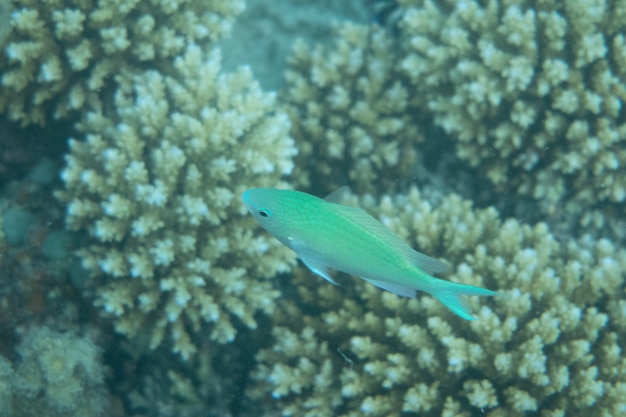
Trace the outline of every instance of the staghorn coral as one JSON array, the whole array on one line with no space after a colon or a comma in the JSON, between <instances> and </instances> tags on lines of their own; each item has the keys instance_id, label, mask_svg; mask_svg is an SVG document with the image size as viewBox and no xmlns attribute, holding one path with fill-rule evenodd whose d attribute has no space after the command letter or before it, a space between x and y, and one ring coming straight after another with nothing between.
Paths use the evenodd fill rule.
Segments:
<instances>
[{"instance_id":1,"label":"staghorn coral","mask_svg":"<svg viewBox=\"0 0 626 417\"><path fill-rule=\"evenodd\" d=\"M405 56L399 63L402 72L412 80L413 92L423 104L423 110L434 115L434 122L457 140L456 154L482 171L498 188L538 200L547 214L565 210L581 218L583 225L602 226L605 219L606 203L624 203L626 199L626 177L619 174L626 163L626 4L622 1L581 0L529 2L524 0L479 2L471 0L438 2L415 0L403 0L405 10L399 26Z\"/></svg>"},{"instance_id":2,"label":"staghorn coral","mask_svg":"<svg viewBox=\"0 0 626 417\"><path fill-rule=\"evenodd\" d=\"M84 0L61 1L15 0L10 22L13 30L6 41L4 52L0 56L0 113L7 113L9 119L24 124L45 124L50 117L57 119L66 117L71 112L102 107L103 93L110 90L112 77L122 68L131 66L142 67L159 63L166 65L190 43L196 42L205 45L229 33L234 17L244 9L244 0L221 1L184 0L176 1L151 0L147 1L127 0L102 1Z\"/></svg>"},{"instance_id":3,"label":"staghorn coral","mask_svg":"<svg viewBox=\"0 0 626 417\"><path fill-rule=\"evenodd\" d=\"M317 46L311 51L301 40L295 43L286 74L287 88L282 100L286 104L293 124L292 133L300 148L298 165L307 169L298 173L297 180L304 185L324 186L318 193L327 193L342 185L348 184L358 192L372 191L380 187L388 189L402 178L412 179L415 172L416 153L415 144L422 139L420 120L409 100L409 92L395 67L394 45L389 35L380 28L345 23L335 29L337 38L332 48Z\"/></svg>"},{"instance_id":4,"label":"staghorn coral","mask_svg":"<svg viewBox=\"0 0 626 417\"><path fill-rule=\"evenodd\" d=\"M248 390L249 397L266 402L267 415L399 416L410 412L425 416L495 417L532 415L551 416L619 416L626 408L626 359L622 355L626 317L623 306L626 253L607 240L582 239L558 242L545 224L523 225L514 220L501 221L495 209L473 210L470 202L453 195L444 198L438 207L431 206L414 187L407 195L384 197L378 203L371 198L361 198L361 204L414 246L432 255L444 255L452 269L451 280L499 289L501 295L491 300L468 300L477 312L475 322L460 321L427 294L413 299L401 298L354 280L338 289L301 273L297 274L298 298L283 301L285 307L276 313L273 330L274 344L257 355L258 365L253 374L254 383Z\"/></svg>"},{"instance_id":5,"label":"staghorn coral","mask_svg":"<svg viewBox=\"0 0 626 417\"><path fill-rule=\"evenodd\" d=\"M87 136L85 141L71 140L67 164L61 175L67 189L58 195L68 204L66 222L70 230L86 230L91 238L90 244L79 252L83 264L96 278L97 306L114 319L116 330L130 337L138 336L154 349L167 334L174 350L187 359L196 349L191 336L208 337L219 343L232 342L238 324L255 329L257 312L272 313L277 292L266 278L285 270L294 257L277 242L265 235L255 236L252 218L247 216L239 197L247 187L277 185L281 176L291 172L296 151L288 134L289 122L286 115L274 112L275 95L263 93L246 67L231 74L220 74L220 54L217 49L206 55L192 43L175 60L173 73L153 71L121 74L118 78L119 88L115 95L115 114L90 113L78 128Z\"/></svg>"},{"instance_id":6,"label":"staghorn coral","mask_svg":"<svg viewBox=\"0 0 626 417\"><path fill-rule=\"evenodd\" d=\"M17 349L21 359L14 370L9 361L0 356L0 397L2 401L2 415L15 417L39 415L48 417L57 416L102 416L109 403L109 395L104 386L105 369L101 362L101 351L89 338L82 338L70 333L59 333L44 327L33 327L27 331Z\"/></svg>"}]
</instances>

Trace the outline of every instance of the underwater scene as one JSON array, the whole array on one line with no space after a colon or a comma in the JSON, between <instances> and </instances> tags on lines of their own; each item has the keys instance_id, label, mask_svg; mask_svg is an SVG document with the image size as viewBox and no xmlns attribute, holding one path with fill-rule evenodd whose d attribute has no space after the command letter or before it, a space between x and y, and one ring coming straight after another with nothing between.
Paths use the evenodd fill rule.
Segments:
<instances>
[{"instance_id":1,"label":"underwater scene","mask_svg":"<svg viewBox=\"0 0 626 417\"><path fill-rule=\"evenodd\" d=\"M626 411L626 0L0 0L0 417L624 417Z\"/></svg>"}]
</instances>

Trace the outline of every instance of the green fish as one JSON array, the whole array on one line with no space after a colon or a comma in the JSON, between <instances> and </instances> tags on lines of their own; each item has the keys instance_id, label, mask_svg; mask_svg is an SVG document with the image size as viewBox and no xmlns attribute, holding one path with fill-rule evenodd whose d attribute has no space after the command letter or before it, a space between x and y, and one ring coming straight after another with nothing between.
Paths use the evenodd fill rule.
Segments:
<instances>
[{"instance_id":1,"label":"green fish","mask_svg":"<svg viewBox=\"0 0 626 417\"><path fill-rule=\"evenodd\" d=\"M445 264L416 251L381 223L362 209L346 206L299 191L267 188L258 188L245 191L242 197L244 203L260 225L281 242L295 252L300 259L311 271L336 285L329 273L329 268L357 276L378 287L404 297L416 297L416 291L423 291L432 295L457 315L467 320L474 319L462 297L467 295L494 296L496 292L479 287L446 281L432 276L447 269Z\"/></svg>"}]
</instances>

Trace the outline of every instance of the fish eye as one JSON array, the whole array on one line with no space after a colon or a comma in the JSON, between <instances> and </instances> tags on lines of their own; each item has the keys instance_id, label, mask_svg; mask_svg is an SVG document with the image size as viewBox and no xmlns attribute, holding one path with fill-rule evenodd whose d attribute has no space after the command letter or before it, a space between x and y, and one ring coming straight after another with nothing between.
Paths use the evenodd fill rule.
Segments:
<instances>
[{"instance_id":1,"label":"fish eye","mask_svg":"<svg viewBox=\"0 0 626 417\"><path fill-rule=\"evenodd\" d=\"M263 209L259 209L258 212L259 216L260 216L264 218L269 218L270 216L270 214L269 210Z\"/></svg>"}]
</instances>

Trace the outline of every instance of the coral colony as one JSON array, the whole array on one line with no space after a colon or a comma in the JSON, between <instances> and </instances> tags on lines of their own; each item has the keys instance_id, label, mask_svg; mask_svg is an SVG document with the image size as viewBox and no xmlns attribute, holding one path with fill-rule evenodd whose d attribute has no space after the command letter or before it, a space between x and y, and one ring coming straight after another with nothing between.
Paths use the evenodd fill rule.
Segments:
<instances>
[{"instance_id":1,"label":"coral colony","mask_svg":"<svg viewBox=\"0 0 626 417\"><path fill-rule=\"evenodd\" d=\"M626 413L626 318L623 207L626 196L626 115L626 4L622 1L445 1L399 0L389 25L338 24L334 44L314 47L296 42L286 74L287 89L279 94L264 92L248 67L225 73L215 41L228 33L245 2L218 0L76 2L69 8L56 1L0 1L0 26L9 19L13 31L0 31L0 114L14 123L43 126L60 121L73 128L57 195L65 210L66 228L85 236L78 254L89 285L75 286L133 345L133 354L167 354L169 364L208 363L217 347L226 346L250 359L246 386L236 398L264 416L400 416L406 413L453 417L578 416L618 416ZM297 188L312 193L329 192L346 182L353 186L352 203L367 210L412 247L444 261L452 269L441 278L495 290L500 297L467 300L477 319L467 323L428 295L407 300L363 282L338 278L342 287L328 285L297 265L293 253L258 228L239 199L244 190L255 187ZM36 406L68 415L99 415L105 397L100 356L91 340L38 327L21 332L21 366L0 356L0 403L12 404L16 415L34 415ZM423 155L478 169L506 205L516 207L522 198L535 204L538 221L528 224L500 213L495 207L474 208L472 201L449 191L456 170L436 179L419 164ZM206 415L206 405L195 390L220 394L231 378L195 367L179 373L155 366L181 395L167 397L175 415ZM159 390L127 393L120 403L149 405ZM232 344L241 333L265 338L263 347ZM59 352L70 345L85 355L60 364ZM199 414L178 412L184 401L204 411ZM38 388L36 394L19 384L27 379ZM445 135L449 150L439 147L438 136ZM67 400L59 409L57 392Z\"/></svg>"}]
</instances>

